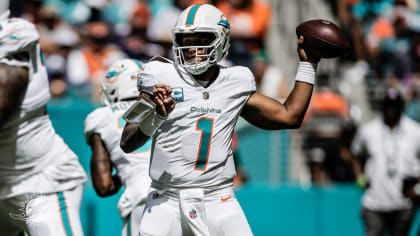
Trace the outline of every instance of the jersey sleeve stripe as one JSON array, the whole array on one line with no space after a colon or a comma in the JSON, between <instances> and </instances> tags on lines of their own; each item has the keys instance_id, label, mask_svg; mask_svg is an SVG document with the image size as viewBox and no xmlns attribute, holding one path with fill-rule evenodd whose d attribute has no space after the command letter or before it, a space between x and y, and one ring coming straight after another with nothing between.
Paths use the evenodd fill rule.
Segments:
<instances>
[{"instance_id":1,"label":"jersey sleeve stripe","mask_svg":"<svg viewBox=\"0 0 420 236\"><path fill-rule=\"evenodd\" d=\"M139 68L140 70L142 68L142 64L137 60L136 59L132 59L136 64Z\"/></svg>"}]
</instances>

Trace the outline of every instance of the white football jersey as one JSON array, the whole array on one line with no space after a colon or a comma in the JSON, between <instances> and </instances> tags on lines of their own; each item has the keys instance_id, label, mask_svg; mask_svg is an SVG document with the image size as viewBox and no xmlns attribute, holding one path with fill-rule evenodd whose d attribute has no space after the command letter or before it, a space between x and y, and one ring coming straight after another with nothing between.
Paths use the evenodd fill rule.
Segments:
<instances>
[{"instance_id":1,"label":"white football jersey","mask_svg":"<svg viewBox=\"0 0 420 236\"><path fill-rule=\"evenodd\" d=\"M48 78L47 71L42 53L39 44L36 44L34 48L34 55L33 53L35 59L29 68L29 82L28 87L23 101L21 106L23 111L28 112L34 110L44 105L49 101L50 97L49 83Z\"/></svg>"},{"instance_id":2,"label":"white football jersey","mask_svg":"<svg viewBox=\"0 0 420 236\"><path fill-rule=\"evenodd\" d=\"M217 78L205 88L183 69L175 65L171 61L167 61L160 58L161 60L154 60L143 66L140 73L138 83L140 91L148 91L158 84L165 84L170 86L173 91L172 96L176 102L175 109L169 114L168 118L153 136L152 155L151 160L150 175L155 184L163 185L171 188L198 187L213 189L230 186L235 175L235 170L231 145L232 137L237 120L243 107L252 93L256 90L254 78L249 68L238 66L228 68L220 67L220 72Z\"/></svg>"},{"instance_id":3,"label":"white football jersey","mask_svg":"<svg viewBox=\"0 0 420 236\"><path fill-rule=\"evenodd\" d=\"M149 164L151 144L151 138L147 143L137 150L129 154L124 153L121 149L119 143L126 121L122 117L126 110L136 101L126 101L122 102L118 102L111 105L98 108L89 114L84 123L85 127L85 135L87 140L89 140L90 136L95 133L100 135L110 155L111 160L117 170L117 174L125 185L129 177L135 174L147 173L149 169Z\"/></svg>"},{"instance_id":4,"label":"white football jersey","mask_svg":"<svg viewBox=\"0 0 420 236\"><path fill-rule=\"evenodd\" d=\"M11 116L0 131L0 151L1 155L0 162L0 179L8 182L13 181L19 181L15 178L18 176L25 178L22 174L29 175L44 168L46 164L51 163L51 159L58 153L66 153L68 148L56 134L46 113L45 106L50 97L48 78L46 69L42 62L42 54L38 43L32 45L30 51L29 80L25 95L20 107ZM10 61L4 57L0 62L5 64L16 65L15 61ZM54 146L51 145L56 142L61 143ZM55 147L60 150L54 150L50 147ZM73 152L69 151L73 156Z\"/></svg>"},{"instance_id":5,"label":"white football jersey","mask_svg":"<svg viewBox=\"0 0 420 236\"><path fill-rule=\"evenodd\" d=\"M21 105L0 130L0 182L4 184L0 188L0 198L7 197L29 192L38 191L46 193L68 189L86 181L86 176L83 169L78 162L78 158L74 153L56 133L46 112L46 105L50 98L48 77L45 65L43 63L42 53L37 42L30 45L28 50L29 54L29 80L25 95ZM35 189L33 183L41 181L37 174L41 173L48 176L51 181L47 183L41 184L39 188ZM54 167L59 167L64 162L71 163L74 167L61 170L61 176L56 175ZM19 62L3 58L0 61L0 63L21 66ZM63 183L62 179L67 179L66 183L58 187L54 181L60 181ZM17 41L20 37L15 37Z\"/></svg>"}]
</instances>

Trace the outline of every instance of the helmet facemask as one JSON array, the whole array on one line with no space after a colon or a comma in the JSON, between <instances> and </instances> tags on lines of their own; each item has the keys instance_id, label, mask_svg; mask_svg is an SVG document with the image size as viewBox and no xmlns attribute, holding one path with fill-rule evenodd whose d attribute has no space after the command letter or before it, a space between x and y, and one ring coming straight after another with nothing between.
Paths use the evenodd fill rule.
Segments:
<instances>
[{"instance_id":1,"label":"helmet facemask","mask_svg":"<svg viewBox=\"0 0 420 236\"><path fill-rule=\"evenodd\" d=\"M209 68L213 65L217 63L217 56L216 51L221 41L214 32L198 32L196 33L185 33L187 34L179 33L175 34L175 43L173 47L176 63L180 65L190 73L194 75L202 74ZM193 45L185 45L185 42L183 42L184 37L188 37L189 36L195 36L198 38L205 38L209 39L209 45L197 45L194 41ZM189 57L193 57L194 59L192 62ZM194 51L190 52L191 48Z\"/></svg>"},{"instance_id":2,"label":"helmet facemask","mask_svg":"<svg viewBox=\"0 0 420 236\"><path fill-rule=\"evenodd\" d=\"M175 59L175 63L184 68L189 74L198 75L204 73L212 66L221 61L227 54L230 46L229 42L230 26L226 16L218 9L214 6L209 4L199 4L197 5L192 5L184 10L179 17L172 31L173 41L173 50ZM189 42L183 40L189 36L195 38Z\"/></svg>"}]
</instances>

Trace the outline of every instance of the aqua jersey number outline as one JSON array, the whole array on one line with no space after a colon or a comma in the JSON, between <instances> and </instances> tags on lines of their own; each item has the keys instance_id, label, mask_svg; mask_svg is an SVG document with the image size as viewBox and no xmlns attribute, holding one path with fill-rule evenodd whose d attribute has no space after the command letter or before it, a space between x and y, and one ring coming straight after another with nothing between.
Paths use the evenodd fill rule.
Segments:
<instances>
[{"instance_id":1,"label":"aqua jersey number outline","mask_svg":"<svg viewBox=\"0 0 420 236\"><path fill-rule=\"evenodd\" d=\"M213 129L213 121L215 121L211 118L203 117L196 122L196 130L201 132L201 134L198 152L194 170L205 171L206 169L210 152L211 141L212 137Z\"/></svg>"}]
</instances>

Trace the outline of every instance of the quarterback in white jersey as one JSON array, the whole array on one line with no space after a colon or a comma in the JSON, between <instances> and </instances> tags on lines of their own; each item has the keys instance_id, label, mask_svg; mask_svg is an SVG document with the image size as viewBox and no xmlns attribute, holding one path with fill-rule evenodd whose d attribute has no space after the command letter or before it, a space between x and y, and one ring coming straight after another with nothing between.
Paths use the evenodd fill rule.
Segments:
<instances>
[{"instance_id":1,"label":"quarterback in white jersey","mask_svg":"<svg viewBox=\"0 0 420 236\"><path fill-rule=\"evenodd\" d=\"M91 172L93 185L98 195L103 197L112 195L118 192L122 184L126 187L119 201L118 206L121 217L124 222L123 227L122 236L133 235L137 235L141 217L151 181L148 175L151 143L151 139L142 147L129 154L124 153L121 149L119 143L123 128L126 122L122 117L128 108L135 103L139 93L136 86L137 80L137 75L140 70L141 66L139 61L128 59L123 59L114 63L108 70L106 76L102 82L101 91L101 98L102 102L105 106L96 109L88 115L85 121L85 134L87 142L92 147ZM117 176L112 176L112 166L116 166Z\"/></svg>"},{"instance_id":2,"label":"quarterback in white jersey","mask_svg":"<svg viewBox=\"0 0 420 236\"><path fill-rule=\"evenodd\" d=\"M23 230L32 235L83 235L80 220L79 212L83 189L82 185L87 179L85 173L76 156L55 132L46 110L46 104L50 97L47 73L43 64L42 53L38 42L39 36L34 25L25 20L17 18L8 18L8 12L0 17L0 157L0 226L2 235L16 235Z\"/></svg>"},{"instance_id":3,"label":"quarterback in white jersey","mask_svg":"<svg viewBox=\"0 0 420 236\"><path fill-rule=\"evenodd\" d=\"M140 235L252 235L249 225L233 191L233 180L235 173L231 144L234 127L240 115L259 128L274 129L295 128L300 126L310 100L314 81L316 64L320 58L309 57L300 46L303 42L303 37L299 39L299 55L301 60L296 77L295 87L284 104L256 92L254 77L249 69L241 66L226 68L217 64L226 56L229 48L229 22L220 10L211 5L192 5L182 12L173 30L173 44L175 63L160 57L144 65L139 76L138 85L142 98L131 107L124 115L128 123L124 129L120 144L124 151L130 152L143 145L150 135L153 139L150 172L152 185L140 225Z\"/></svg>"}]
</instances>

